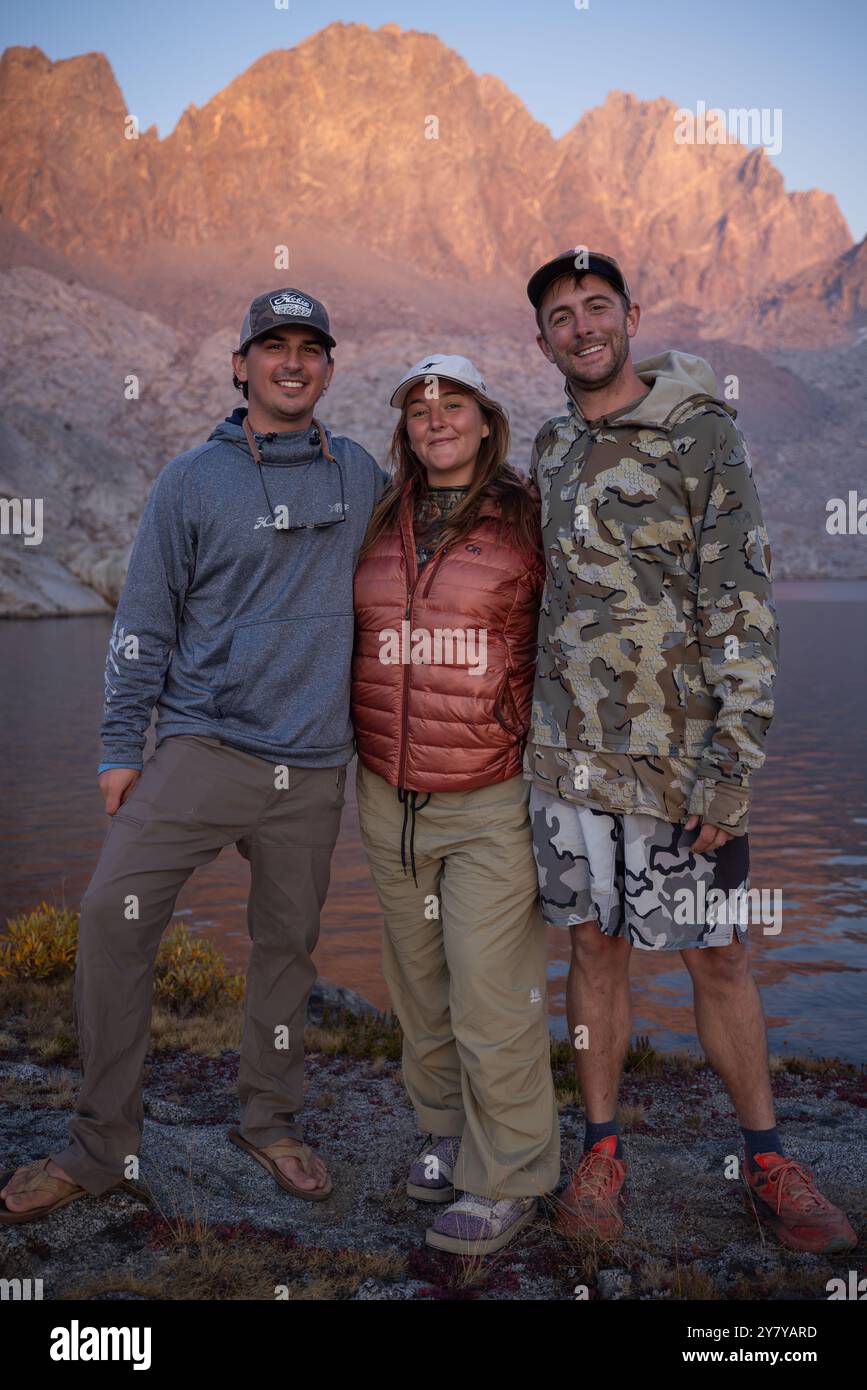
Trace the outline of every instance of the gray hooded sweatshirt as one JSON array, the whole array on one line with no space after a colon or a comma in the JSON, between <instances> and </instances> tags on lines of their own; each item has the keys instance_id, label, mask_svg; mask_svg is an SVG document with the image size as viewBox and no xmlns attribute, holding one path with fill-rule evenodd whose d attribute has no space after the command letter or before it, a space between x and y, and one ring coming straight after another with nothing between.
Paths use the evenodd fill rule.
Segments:
<instances>
[{"instance_id":1,"label":"gray hooded sweatshirt","mask_svg":"<svg viewBox=\"0 0 867 1390\"><path fill-rule=\"evenodd\" d=\"M214 430L207 442L172 460L156 478L136 536L110 642L106 671L106 700L102 727L103 765L139 767L152 709L157 708L157 742L178 734L209 736L266 759L304 767L341 766L352 757L354 748L349 712L353 632L353 574L368 522L387 480L371 455L353 440L325 432L334 461L326 460L315 425L306 430L255 436L263 465L255 464L242 426L245 410L240 407ZM306 529L279 529L274 519L293 527L307 522ZM308 524L333 519L338 523L321 529Z\"/></svg>"}]
</instances>

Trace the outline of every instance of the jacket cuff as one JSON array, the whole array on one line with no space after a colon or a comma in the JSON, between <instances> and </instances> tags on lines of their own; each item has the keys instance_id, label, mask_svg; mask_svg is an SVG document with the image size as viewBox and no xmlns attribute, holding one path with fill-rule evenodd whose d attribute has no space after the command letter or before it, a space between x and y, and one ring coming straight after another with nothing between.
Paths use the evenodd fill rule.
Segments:
<instances>
[{"instance_id":1,"label":"jacket cuff","mask_svg":"<svg viewBox=\"0 0 867 1390\"><path fill-rule=\"evenodd\" d=\"M722 828L735 837L747 834L751 792L749 786L707 778L699 778L693 789L689 802L687 816L697 815L704 821Z\"/></svg>"},{"instance_id":2,"label":"jacket cuff","mask_svg":"<svg viewBox=\"0 0 867 1390\"><path fill-rule=\"evenodd\" d=\"M133 763L128 761L123 763L113 762L104 762L99 765L97 771L97 776L105 771L120 768L131 770L142 770L142 763Z\"/></svg>"}]
</instances>

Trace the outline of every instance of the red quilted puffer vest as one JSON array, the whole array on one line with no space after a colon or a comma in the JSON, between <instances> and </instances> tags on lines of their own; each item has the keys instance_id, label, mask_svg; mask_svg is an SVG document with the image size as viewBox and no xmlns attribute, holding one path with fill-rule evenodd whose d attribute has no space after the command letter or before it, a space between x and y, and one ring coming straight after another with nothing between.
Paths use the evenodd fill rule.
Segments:
<instances>
[{"instance_id":1,"label":"red quilted puffer vest","mask_svg":"<svg viewBox=\"0 0 867 1390\"><path fill-rule=\"evenodd\" d=\"M420 791L465 791L508 779L519 773L530 719L536 650L538 612L544 580L544 560L517 549L506 528L498 542L498 504L484 500L474 530L455 545L440 547L418 574L411 504L408 488L402 502L399 528L381 534L357 568L354 584L355 640L352 680L352 716L360 760L394 786Z\"/></svg>"}]
</instances>

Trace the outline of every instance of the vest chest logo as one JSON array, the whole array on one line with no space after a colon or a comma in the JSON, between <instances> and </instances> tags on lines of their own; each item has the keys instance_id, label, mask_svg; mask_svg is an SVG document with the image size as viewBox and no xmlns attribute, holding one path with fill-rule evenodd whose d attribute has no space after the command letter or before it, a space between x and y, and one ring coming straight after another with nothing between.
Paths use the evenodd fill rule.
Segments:
<instances>
[{"instance_id":1,"label":"vest chest logo","mask_svg":"<svg viewBox=\"0 0 867 1390\"><path fill-rule=\"evenodd\" d=\"M478 545L474 544L468 544L465 546L465 550L473 554L477 555L482 553L482 547Z\"/></svg>"}]
</instances>

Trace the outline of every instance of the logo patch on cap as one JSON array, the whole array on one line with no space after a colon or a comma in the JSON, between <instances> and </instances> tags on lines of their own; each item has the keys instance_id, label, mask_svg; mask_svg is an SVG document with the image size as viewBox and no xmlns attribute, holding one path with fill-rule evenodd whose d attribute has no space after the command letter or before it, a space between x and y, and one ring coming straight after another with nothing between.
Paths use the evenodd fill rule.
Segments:
<instances>
[{"instance_id":1,"label":"logo patch on cap","mask_svg":"<svg viewBox=\"0 0 867 1390\"><path fill-rule=\"evenodd\" d=\"M313 306L309 300L299 295L280 294L271 297L269 302L275 314L284 314L308 318L312 314Z\"/></svg>"}]
</instances>

